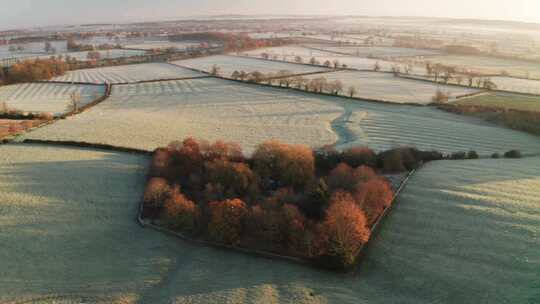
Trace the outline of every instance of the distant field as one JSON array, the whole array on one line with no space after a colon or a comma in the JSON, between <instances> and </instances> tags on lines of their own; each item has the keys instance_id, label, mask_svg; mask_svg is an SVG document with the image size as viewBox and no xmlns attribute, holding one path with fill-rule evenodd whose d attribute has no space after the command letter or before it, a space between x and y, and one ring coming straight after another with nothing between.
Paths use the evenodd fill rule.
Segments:
<instances>
[{"instance_id":1,"label":"distant field","mask_svg":"<svg viewBox=\"0 0 540 304\"><path fill-rule=\"evenodd\" d=\"M314 57L327 56L333 55L329 52L321 51L317 50L307 47L289 45L287 46L273 47L258 49L247 51L241 54L254 57L261 57L261 54L266 53L271 56L278 56L278 60L294 61L296 56L301 56L304 62L308 62L310 58Z\"/></svg>"},{"instance_id":2,"label":"distant field","mask_svg":"<svg viewBox=\"0 0 540 304\"><path fill-rule=\"evenodd\" d=\"M481 95L472 97L457 101L456 103L466 105L475 105L493 107L508 109L514 109L528 111L535 111L540 112L540 96L532 96L515 94L507 93L491 93L489 94Z\"/></svg>"},{"instance_id":3,"label":"distant field","mask_svg":"<svg viewBox=\"0 0 540 304\"><path fill-rule=\"evenodd\" d=\"M50 83L27 83L4 86L0 86L0 102L5 102L9 107L24 111L37 113L40 112L49 112L55 114L61 114L65 112L72 92L78 92L81 96L81 105L86 104L102 96L105 92L105 86L89 85L78 85Z\"/></svg>"},{"instance_id":4,"label":"distant field","mask_svg":"<svg viewBox=\"0 0 540 304\"><path fill-rule=\"evenodd\" d=\"M255 145L275 137L289 143L298 143L316 146L335 143L337 137L331 129L331 122L341 114L342 108L326 100L308 94L292 93L278 89L247 85L224 80L208 78L204 79L162 82L133 85L115 86L109 99L88 111L71 119L60 121L47 127L28 134L28 138L55 140L82 141L107 144L151 150L166 145L173 140L181 140L186 137L192 136L213 141L219 139L238 142L248 151L254 150Z\"/></svg>"},{"instance_id":5,"label":"distant field","mask_svg":"<svg viewBox=\"0 0 540 304\"><path fill-rule=\"evenodd\" d=\"M393 57L416 56L430 56L440 54L440 52L434 50L422 49L409 48L393 47L379 47L375 46L371 47L367 46L364 47L360 46L321 46L317 48L326 50L330 52L335 52L339 54L343 53L355 56L364 57L369 57L373 56L378 57Z\"/></svg>"},{"instance_id":6,"label":"distant field","mask_svg":"<svg viewBox=\"0 0 540 304\"><path fill-rule=\"evenodd\" d=\"M124 45L124 48L133 49L149 50L156 49L176 48L180 50L184 50L191 47L197 47L200 45L197 43L173 42L165 41L145 41L144 43L132 44L130 44Z\"/></svg>"},{"instance_id":7,"label":"distant field","mask_svg":"<svg viewBox=\"0 0 540 304\"><path fill-rule=\"evenodd\" d=\"M507 59L503 59L481 56L443 55L445 56L433 56L428 58L429 61L436 63L441 63L446 65L450 65L467 68L467 69L485 73L498 74L504 71L508 72L511 76L525 77L529 76L532 78L540 78L540 63L535 63L524 61Z\"/></svg>"},{"instance_id":8,"label":"distant field","mask_svg":"<svg viewBox=\"0 0 540 304\"><path fill-rule=\"evenodd\" d=\"M112 59L129 57L138 56L146 55L146 51L132 50L114 49L109 50L101 50L97 51L101 54L101 59ZM87 56L89 52L83 51L85 52L72 52L61 54L65 57L67 55L80 61L86 61L88 60Z\"/></svg>"},{"instance_id":9,"label":"distant field","mask_svg":"<svg viewBox=\"0 0 540 304\"><path fill-rule=\"evenodd\" d=\"M141 81L150 80L166 79L186 77L192 77L203 76L203 74L169 64L165 63L148 63L144 64L137 64L87 69L72 71L66 73L66 75L52 79L56 81L73 82L106 83L120 83Z\"/></svg>"},{"instance_id":10,"label":"distant field","mask_svg":"<svg viewBox=\"0 0 540 304\"><path fill-rule=\"evenodd\" d=\"M283 62L273 61L251 58L222 55L213 56L177 61L173 62L174 64L203 71L210 72L214 64L220 68L220 75L229 77L234 71L239 71L243 70L247 73L258 71L264 73L274 73L283 70L287 70L296 74L304 73L308 73L327 70L324 68Z\"/></svg>"},{"instance_id":11,"label":"distant field","mask_svg":"<svg viewBox=\"0 0 540 304\"><path fill-rule=\"evenodd\" d=\"M535 94L540 94L540 81L536 80L522 79L513 78L509 77L491 77L491 80L497 85L497 89L508 91L524 93Z\"/></svg>"},{"instance_id":12,"label":"distant field","mask_svg":"<svg viewBox=\"0 0 540 304\"><path fill-rule=\"evenodd\" d=\"M348 88L353 87L357 89L356 97L381 100L399 103L410 103L427 104L432 102L432 98L439 89L446 93L450 93L451 97L477 92L478 90L461 87L445 85L438 85L423 81L419 81L397 77L389 73L364 72L352 71L340 71L336 72L308 76L307 78L325 77L328 81L340 80L344 84L344 89L340 94L348 96Z\"/></svg>"},{"instance_id":13,"label":"distant field","mask_svg":"<svg viewBox=\"0 0 540 304\"><path fill-rule=\"evenodd\" d=\"M492 125L479 119L456 115L428 107L402 106L356 101L340 98L239 83L217 79L199 79L141 84L114 87L111 97L97 106L73 118L60 121L27 134L23 138L101 143L150 150L165 145L172 140L193 136L210 140L222 139L238 142L249 152L262 141L275 138L291 143L299 143L316 147L338 142L338 148L360 145L382 150L403 145L412 145L425 150L435 149L446 153L474 149L483 156L518 148L525 153L540 153L540 143L538 138L528 134Z\"/></svg>"}]
</instances>

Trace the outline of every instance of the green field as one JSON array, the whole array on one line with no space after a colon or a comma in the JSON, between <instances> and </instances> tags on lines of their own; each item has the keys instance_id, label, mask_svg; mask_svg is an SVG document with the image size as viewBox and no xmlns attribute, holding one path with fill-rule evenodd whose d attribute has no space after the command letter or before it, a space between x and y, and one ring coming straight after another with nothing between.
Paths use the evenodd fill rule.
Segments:
<instances>
[{"instance_id":1,"label":"green field","mask_svg":"<svg viewBox=\"0 0 540 304\"><path fill-rule=\"evenodd\" d=\"M533 96L516 94L506 93L488 93L490 94L479 95L468 98L465 98L457 101L456 104L469 105L473 105L490 107L494 107L506 109L513 109L527 111L531 111L540 112L540 96Z\"/></svg>"}]
</instances>

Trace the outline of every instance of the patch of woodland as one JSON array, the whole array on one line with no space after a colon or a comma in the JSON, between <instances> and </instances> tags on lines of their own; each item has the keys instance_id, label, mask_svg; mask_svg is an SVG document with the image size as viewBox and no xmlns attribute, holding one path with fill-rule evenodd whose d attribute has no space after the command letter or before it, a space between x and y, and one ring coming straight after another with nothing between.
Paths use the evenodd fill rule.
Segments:
<instances>
[{"instance_id":1,"label":"patch of woodland","mask_svg":"<svg viewBox=\"0 0 540 304\"><path fill-rule=\"evenodd\" d=\"M155 150L150 167L144 196L142 217L146 220L183 234L192 238L215 242L228 246L261 251L310 260L319 266L336 270L348 270L355 264L361 250L370 238L372 226L392 203L395 192L386 178L382 174L405 172L417 167L424 161L442 158L442 154L435 152L424 152L411 148L400 148L377 153L368 148L358 147L339 152L329 146L315 150L303 145L292 145L273 140L260 144L250 158L246 157L238 144L219 141L212 143L188 138L181 142L173 142L166 147Z\"/></svg>"}]
</instances>

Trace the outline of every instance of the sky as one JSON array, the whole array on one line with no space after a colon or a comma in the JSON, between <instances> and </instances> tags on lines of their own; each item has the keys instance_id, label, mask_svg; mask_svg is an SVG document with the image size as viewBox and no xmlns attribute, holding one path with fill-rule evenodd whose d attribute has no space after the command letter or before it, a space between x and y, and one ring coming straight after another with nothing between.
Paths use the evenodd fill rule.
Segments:
<instances>
[{"instance_id":1,"label":"sky","mask_svg":"<svg viewBox=\"0 0 540 304\"><path fill-rule=\"evenodd\" d=\"M274 0L270 1L254 0L0 0L0 28L5 29L51 25L76 24L102 22L120 23L136 21L149 21L194 16L232 14L261 14L348 15L397 16L422 16L464 18L510 20L540 23L540 0L374 0Z\"/></svg>"}]
</instances>

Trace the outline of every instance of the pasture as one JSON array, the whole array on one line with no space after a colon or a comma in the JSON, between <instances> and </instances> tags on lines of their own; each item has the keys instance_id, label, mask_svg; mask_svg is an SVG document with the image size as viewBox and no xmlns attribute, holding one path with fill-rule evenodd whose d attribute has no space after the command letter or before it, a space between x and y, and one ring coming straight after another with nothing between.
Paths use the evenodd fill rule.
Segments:
<instances>
[{"instance_id":1,"label":"pasture","mask_svg":"<svg viewBox=\"0 0 540 304\"><path fill-rule=\"evenodd\" d=\"M127 49L153 50L158 49L163 49L174 48L180 50L185 50L191 48L195 48L200 45L197 43L180 42L160 41L154 41L150 40L148 41L144 41L141 43L129 44L122 46Z\"/></svg>"},{"instance_id":2,"label":"pasture","mask_svg":"<svg viewBox=\"0 0 540 304\"><path fill-rule=\"evenodd\" d=\"M481 302L534 303L539 299L535 283L540 257L538 251L539 203L536 191L540 187L539 158L511 160L440 161L426 165L411 180L378 234L374 238L356 273L344 276L282 261L277 261L189 244L140 227L134 220L144 183L145 157L92 150L29 145L0 145L0 206L4 212L0 216L0 239L5 248L0 253L0 301L28 299L54 294L89 295L95 302L108 303L121 298L143 303L201 303L217 302L250 303L270 302L283 303L476 303Z\"/></svg>"},{"instance_id":3,"label":"pasture","mask_svg":"<svg viewBox=\"0 0 540 304\"><path fill-rule=\"evenodd\" d=\"M84 105L97 99L105 93L105 86L91 85L61 84L57 83L26 83L4 86L0 86L0 103L5 102L8 107L27 112L38 113L50 113L57 115L67 112L68 104L70 100L70 94L75 92L81 95L80 106Z\"/></svg>"},{"instance_id":4,"label":"pasture","mask_svg":"<svg viewBox=\"0 0 540 304\"><path fill-rule=\"evenodd\" d=\"M386 101L398 103L405 103L428 104L432 102L432 98L438 90L448 93L453 98L463 95L477 92L479 90L461 87L439 84L439 85L429 82L397 77L389 73L366 72L354 71L341 71L315 75L305 76L305 78L311 79L319 77L323 77L328 81L333 81L340 80L344 88L339 94L349 96L348 88L352 87L357 90L356 97Z\"/></svg>"},{"instance_id":5,"label":"pasture","mask_svg":"<svg viewBox=\"0 0 540 304\"><path fill-rule=\"evenodd\" d=\"M242 70L248 73L256 71L264 73L275 73L284 70L297 74L310 73L328 70L330 70L323 67L318 67L284 62L274 61L252 58L241 57L222 55L213 56L177 61L173 62L174 64L207 72L211 72L214 65L220 69L219 74L226 77L230 77L233 72Z\"/></svg>"},{"instance_id":6,"label":"pasture","mask_svg":"<svg viewBox=\"0 0 540 304\"><path fill-rule=\"evenodd\" d=\"M424 49L407 48L397 47L371 46L321 46L317 48L323 49L329 52L340 54L344 54L361 57L390 57L388 58L396 57L419 56L431 56L440 54L439 51Z\"/></svg>"},{"instance_id":7,"label":"pasture","mask_svg":"<svg viewBox=\"0 0 540 304\"><path fill-rule=\"evenodd\" d=\"M341 114L342 108L336 104L308 94L292 93L278 89L241 84L235 82L212 78L149 83L131 85L114 86L111 97L97 106L75 117L62 121L28 134L28 138L54 140L83 141L150 150L166 145L173 140L179 140L191 136L212 141L219 139L237 142L247 151L253 150L256 145L267 140L276 138L288 143L296 143L314 146L334 143L338 138L331 129L331 122Z\"/></svg>"},{"instance_id":8,"label":"pasture","mask_svg":"<svg viewBox=\"0 0 540 304\"><path fill-rule=\"evenodd\" d=\"M432 56L426 59L431 62L436 63L464 68L470 70L488 74L499 74L506 72L510 75L518 77L531 78L540 78L540 63L536 63L512 59L506 59L482 56L450 55L446 55L442 56Z\"/></svg>"},{"instance_id":9,"label":"pasture","mask_svg":"<svg viewBox=\"0 0 540 304\"><path fill-rule=\"evenodd\" d=\"M153 80L203 76L203 74L186 69L167 63L147 63L143 64L137 64L96 68L71 71L67 72L64 76L54 78L55 81L70 82L105 83L122 83Z\"/></svg>"},{"instance_id":10,"label":"pasture","mask_svg":"<svg viewBox=\"0 0 540 304\"><path fill-rule=\"evenodd\" d=\"M495 152L501 153L513 149L518 149L525 153L540 153L540 142L534 136L490 124L479 119L447 113L431 107L399 106L354 100L241 83L213 78L198 79L115 86L110 98L80 115L39 129L25 135L21 138L98 143L150 150L166 145L171 141L191 136L209 140L223 139L240 143L248 153L259 143L274 138L290 143L304 144L315 147L336 143L339 149L354 146L368 146L377 150L385 150L397 146L415 146L422 150L434 149L447 153L474 149L482 155L490 155Z\"/></svg>"},{"instance_id":11,"label":"pasture","mask_svg":"<svg viewBox=\"0 0 540 304\"><path fill-rule=\"evenodd\" d=\"M521 93L534 94L540 95L540 81L538 80L522 79L518 78L506 77L491 77L490 79L497 85L497 89L501 90Z\"/></svg>"},{"instance_id":12,"label":"pasture","mask_svg":"<svg viewBox=\"0 0 540 304\"><path fill-rule=\"evenodd\" d=\"M308 62L310 58L314 57L327 56L333 55L331 53L314 49L309 47L298 46L290 45L286 45L288 46L271 47L247 51L240 53L243 55L260 58L263 53L270 55L270 57L277 56L279 60L288 61L294 61L296 56L301 56L304 62Z\"/></svg>"},{"instance_id":13,"label":"pasture","mask_svg":"<svg viewBox=\"0 0 540 304\"><path fill-rule=\"evenodd\" d=\"M503 93L498 92L496 93L492 93L484 94L463 99L456 102L456 103L466 105L475 105L480 106L493 107L505 109L514 109L518 110L540 112L540 96L520 95L521 94Z\"/></svg>"}]
</instances>

